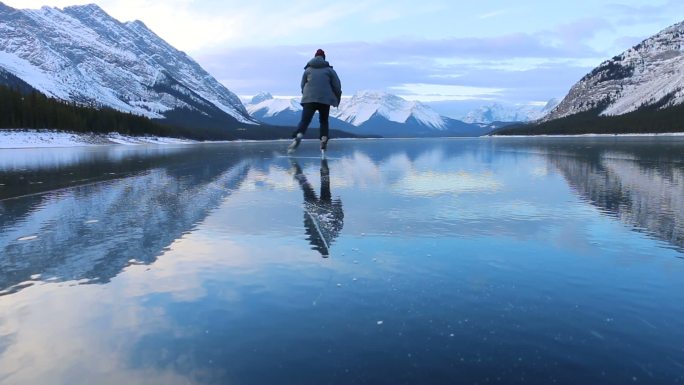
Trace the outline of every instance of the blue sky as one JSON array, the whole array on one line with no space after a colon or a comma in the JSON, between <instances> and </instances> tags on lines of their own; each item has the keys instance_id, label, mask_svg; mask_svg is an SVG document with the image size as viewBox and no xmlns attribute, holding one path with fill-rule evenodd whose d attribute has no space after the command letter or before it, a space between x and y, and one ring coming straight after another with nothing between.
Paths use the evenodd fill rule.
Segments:
<instances>
[{"instance_id":1,"label":"blue sky","mask_svg":"<svg viewBox=\"0 0 684 385\"><path fill-rule=\"evenodd\" d=\"M18 8L35 8L45 5L60 7L94 2L121 21L139 19L174 46L186 52L230 89L240 95L252 95L260 91L268 91L275 95L298 96L302 67L317 48L324 48L342 80L346 96L363 89L384 90L413 100L440 101L442 105L499 101L513 103L543 102L553 97L562 97L576 81L602 61L622 52L643 39L675 23L684 21L684 0L596 0L550 1L520 0L515 2L499 0L463 1L445 0L366 0L362 2L281 1L169 0L4 0L5 4Z\"/></svg>"}]
</instances>

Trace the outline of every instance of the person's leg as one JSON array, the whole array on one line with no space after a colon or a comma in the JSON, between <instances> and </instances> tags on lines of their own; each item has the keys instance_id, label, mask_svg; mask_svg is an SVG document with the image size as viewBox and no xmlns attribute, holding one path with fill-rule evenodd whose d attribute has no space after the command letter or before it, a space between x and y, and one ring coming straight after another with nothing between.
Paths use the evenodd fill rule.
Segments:
<instances>
[{"instance_id":1,"label":"person's leg","mask_svg":"<svg viewBox=\"0 0 684 385\"><path fill-rule=\"evenodd\" d=\"M302 104L303 108L301 118L296 131L291 135L294 139L288 147L288 153L293 153L298 147L307 130L310 123L316 110L314 103L306 103Z\"/></svg>"},{"instance_id":2,"label":"person's leg","mask_svg":"<svg viewBox=\"0 0 684 385\"><path fill-rule=\"evenodd\" d=\"M301 118L296 131L292 134L294 138L299 132L303 136L306 132L316 111L315 103L306 103L302 104L303 108Z\"/></svg>"},{"instance_id":3,"label":"person's leg","mask_svg":"<svg viewBox=\"0 0 684 385\"><path fill-rule=\"evenodd\" d=\"M319 136L321 141L320 147L324 152L327 148L327 144L329 139L329 119L330 105L323 104L319 104L318 112L319 111L320 132Z\"/></svg>"},{"instance_id":4,"label":"person's leg","mask_svg":"<svg viewBox=\"0 0 684 385\"><path fill-rule=\"evenodd\" d=\"M317 108L319 113L320 130L319 139L324 137L329 138L329 119L330 105L324 104L318 104Z\"/></svg>"}]
</instances>

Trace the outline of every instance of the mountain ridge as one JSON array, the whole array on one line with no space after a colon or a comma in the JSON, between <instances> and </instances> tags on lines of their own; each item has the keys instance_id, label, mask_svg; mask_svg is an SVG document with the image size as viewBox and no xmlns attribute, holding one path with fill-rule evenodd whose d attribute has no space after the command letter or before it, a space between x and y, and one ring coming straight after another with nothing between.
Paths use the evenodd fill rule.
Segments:
<instances>
[{"instance_id":1,"label":"mountain ridge","mask_svg":"<svg viewBox=\"0 0 684 385\"><path fill-rule=\"evenodd\" d=\"M428 106L420 102L408 101L398 96L384 92L364 90L356 93L350 98L344 98L340 104L339 108L331 108L330 117L330 125L354 134L389 137L450 136L481 136L494 128L487 125L471 124L439 115ZM261 92L253 97L246 105L247 109L254 118L272 124L296 126L301 116L302 107L299 103L300 98L274 98L269 92ZM317 123L315 118L312 123L312 127L316 127Z\"/></svg>"},{"instance_id":2,"label":"mountain ridge","mask_svg":"<svg viewBox=\"0 0 684 385\"><path fill-rule=\"evenodd\" d=\"M221 84L185 53L174 48L139 21L121 22L111 17L101 8L94 4L66 7L62 9L48 7L32 10L19 10L0 3L0 32L7 38L0 40L0 67L46 95L66 101L92 106L102 106L161 120L174 125L179 119L169 117L192 114L216 121L213 126L229 129L244 125L257 126L257 122L251 118L237 96Z\"/></svg>"},{"instance_id":3,"label":"mountain ridge","mask_svg":"<svg viewBox=\"0 0 684 385\"><path fill-rule=\"evenodd\" d=\"M480 106L479 108L469 111L461 120L467 123L483 123L506 122L528 122L541 119L560 103L560 99L552 98L547 101L543 106L527 104L522 105L497 102Z\"/></svg>"},{"instance_id":4,"label":"mountain ridge","mask_svg":"<svg viewBox=\"0 0 684 385\"><path fill-rule=\"evenodd\" d=\"M668 27L618 55L603 62L575 84L558 106L551 111L542 121L548 121L595 109L602 116L615 116L633 112L643 107L657 105L662 109L684 103L684 21Z\"/></svg>"}]
</instances>

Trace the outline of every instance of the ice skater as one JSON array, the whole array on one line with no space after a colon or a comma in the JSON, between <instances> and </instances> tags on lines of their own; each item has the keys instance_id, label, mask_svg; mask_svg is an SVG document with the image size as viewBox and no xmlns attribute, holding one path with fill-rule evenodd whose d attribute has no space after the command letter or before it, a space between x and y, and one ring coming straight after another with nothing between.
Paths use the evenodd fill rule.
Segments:
<instances>
[{"instance_id":1,"label":"ice skater","mask_svg":"<svg viewBox=\"0 0 684 385\"><path fill-rule=\"evenodd\" d=\"M301 89L302 95L301 104L303 108L301 118L296 131L293 134L293 140L288 149L288 153L293 153L299 145L307 130L316 111L319 113L320 131L319 136L321 153L324 158L327 147L327 143L329 139L329 114L331 106L337 107L341 100L342 93L340 80L337 74L333 68L325 59L325 53L322 49L318 49L315 53L314 58L309 61L304 68L304 71L301 82Z\"/></svg>"}]
</instances>

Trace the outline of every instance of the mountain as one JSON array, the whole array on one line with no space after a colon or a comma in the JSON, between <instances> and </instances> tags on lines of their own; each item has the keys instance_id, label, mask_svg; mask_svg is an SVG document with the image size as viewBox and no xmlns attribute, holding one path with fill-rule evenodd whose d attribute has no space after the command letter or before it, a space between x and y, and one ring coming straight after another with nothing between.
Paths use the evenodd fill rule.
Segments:
<instances>
[{"instance_id":1,"label":"mountain","mask_svg":"<svg viewBox=\"0 0 684 385\"><path fill-rule=\"evenodd\" d=\"M254 118L260 121L275 124L289 125L290 126L296 125L300 117L302 108L296 99L276 99L269 93L263 92L254 96L245 106L249 114Z\"/></svg>"},{"instance_id":2,"label":"mountain","mask_svg":"<svg viewBox=\"0 0 684 385\"><path fill-rule=\"evenodd\" d=\"M236 95L222 85L189 56L171 46L139 21L122 23L111 17L97 5L72 6L62 9L46 7L36 10L18 10L0 3L0 73L9 73L41 93L54 98L91 106L105 107L161 120L166 123L185 126L190 125L218 129L235 129L243 125L259 125L249 114ZM0 75L0 83L6 83Z\"/></svg>"},{"instance_id":3,"label":"mountain","mask_svg":"<svg viewBox=\"0 0 684 385\"><path fill-rule=\"evenodd\" d=\"M349 99L344 99L337 110L331 110L331 115L356 127L353 132L366 135L379 135L385 137L460 136L480 136L492 130L491 126L465 123L461 121L442 116L423 103L415 101L408 101L396 95L377 91L359 91Z\"/></svg>"},{"instance_id":4,"label":"mountain","mask_svg":"<svg viewBox=\"0 0 684 385\"><path fill-rule=\"evenodd\" d=\"M398 96L384 92L370 91L360 91L355 94L349 99L343 100L338 109L330 112L334 117L347 122L357 127L361 127L366 123L373 118L377 118L391 122L406 124L412 121L424 127L436 130L443 130L447 128L444 119L437 113L420 102L412 101L408 101Z\"/></svg>"},{"instance_id":5,"label":"mountain","mask_svg":"<svg viewBox=\"0 0 684 385\"><path fill-rule=\"evenodd\" d=\"M249 102L245 103L245 106L250 115L257 120L269 124L294 127L300 122L302 107L300 103L300 98L290 98L286 99L280 98L274 98L269 92L263 92L254 96ZM330 116L329 122L330 127L350 132L354 130L354 126ZM312 128L319 128L318 120L315 116L310 126Z\"/></svg>"},{"instance_id":6,"label":"mountain","mask_svg":"<svg viewBox=\"0 0 684 385\"><path fill-rule=\"evenodd\" d=\"M331 108L330 115L330 126L358 135L390 137L454 136L477 136L482 135L492 130L491 125L471 124L441 116L429 107L419 102L409 101L392 94L374 91L362 91L355 94L349 99L343 99L339 108ZM296 126L300 119L302 108L300 104L300 98L286 99L277 99L265 91L252 98L250 102L246 103L246 108L254 119L271 124ZM317 118L313 119L311 127L318 127Z\"/></svg>"},{"instance_id":7,"label":"mountain","mask_svg":"<svg viewBox=\"0 0 684 385\"><path fill-rule=\"evenodd\" d=\"M464 122L471 123L517 122L527 122L537 120L543 117L559 104L560 100L556 99L551 99L543 105L538 105L528 104L522 105L495 103L484 105L467 113L462 119Z\"/></svg>"},{"instance_id":8,"label":"mountain","mask_svg":"<svg viewBox=\"0 0 684 385\"><path fill-rule=\"evenodd\" d=\"M663 30L626 51L602 63L573 86L562 102L543 120L548 121L588 111L593 111L602 116L612 116L621 115L649 107L657 109L663 109L682 104L684 100L684 21Z\"/></svg>"}]
</instances>

